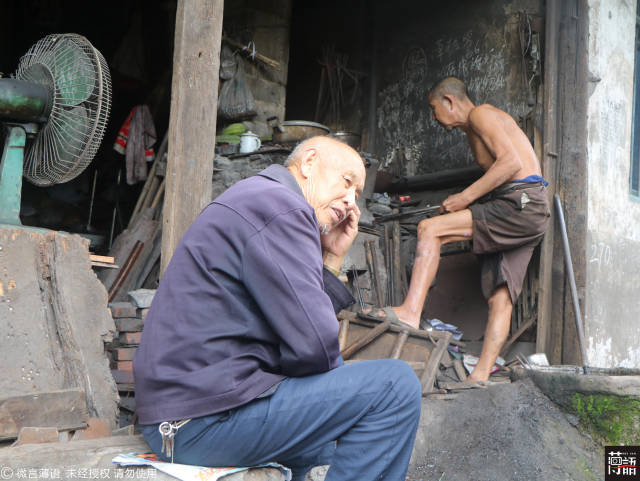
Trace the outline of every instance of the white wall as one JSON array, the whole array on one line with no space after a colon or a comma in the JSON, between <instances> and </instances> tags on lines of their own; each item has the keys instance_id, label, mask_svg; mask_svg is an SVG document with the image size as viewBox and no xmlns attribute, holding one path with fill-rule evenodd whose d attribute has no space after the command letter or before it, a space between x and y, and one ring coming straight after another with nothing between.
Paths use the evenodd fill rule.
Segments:
<instances>
[{"instance_id":1,"label":"white wall","mask_svg":"<svg viewBox=\"0 0 640 481\"><path fill-rule=\"evenodd\" d=\"M586 258L585 327L588 361L591 366L608 367L640 367L640 202L630 199L629 187L635 43L636 0L589 0L589 48L588 57L590 76L588 110L588 200Z\"/></svg>"}]
</instances>

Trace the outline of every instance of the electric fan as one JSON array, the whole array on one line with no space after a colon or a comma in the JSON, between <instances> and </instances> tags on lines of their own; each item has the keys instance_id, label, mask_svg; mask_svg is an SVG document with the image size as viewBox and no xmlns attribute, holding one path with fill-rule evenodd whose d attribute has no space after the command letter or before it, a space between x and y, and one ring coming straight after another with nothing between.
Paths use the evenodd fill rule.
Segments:
<instances>
[{"instance_id":1,"label":"electric fan","mask_svg":"<svg viewBox=\"0 0 640 481\"><path fill-rule=\"evenodd\" d=\"M21 225L19 217L22 176L35 185L46 186L70 181L81 173L90 163L97 151L104 134L111 104L111 83L109 71L104 57L85 37L74 34L52 34L38 41L21 59L13 78L0 78L0 121L3 125L5 141L0 162L0 223Z\"/></svg>"}]
</instances>

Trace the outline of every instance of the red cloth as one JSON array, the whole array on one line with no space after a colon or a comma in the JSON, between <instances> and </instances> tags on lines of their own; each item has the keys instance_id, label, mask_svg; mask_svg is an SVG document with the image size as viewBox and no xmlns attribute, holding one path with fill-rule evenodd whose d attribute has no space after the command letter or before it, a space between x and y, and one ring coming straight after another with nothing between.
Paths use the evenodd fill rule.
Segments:
<instances>
[{"instance_id":1,"label":"red cloth","mask_svg":"<svg viewBox=\"0 0 640 481\"><path fill-rule=\"evenodd\" d=\"M146 163L154 160L155 154L153 146L156 141L156 132L151 114L147 105L140 105L133 108L125 120L118 133L114 145L114 150L126 156L126 179L128 184L132 185L138 182L146 180L147 174L147 168Z\"/></svg>"}]
</instances>

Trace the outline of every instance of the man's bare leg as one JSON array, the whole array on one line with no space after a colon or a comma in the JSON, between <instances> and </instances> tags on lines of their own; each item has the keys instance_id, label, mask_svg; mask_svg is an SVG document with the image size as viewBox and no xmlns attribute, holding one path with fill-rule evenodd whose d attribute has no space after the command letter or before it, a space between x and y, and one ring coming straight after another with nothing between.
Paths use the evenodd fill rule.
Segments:
<instances>
[{"instance_id":1,"label":"man's bare leg","mask_svg":"<svg viewBox=\"0 0 640 481\"><path fill-rule=\"evenodd\" d=\"M468 240L472 238L472 216L469 208L458 212L446 214L436 217L425 219L418 224L418 236L415 259L409 288L407 296L401 305L393 308L395 313L401 321L405 322L415 328L419 327L421 313L425 302L428 290L437 272L440 259L440 246L450 242ZM377 316L384 316L382 310Z\"/></svg>"},{"instance_id":2,"label":"man's bare leg","mask_svg":"<svg viewBox=\"0 0 640 481\"><path fill-rule=\"evenodd\" d=\"M469 381L475 381L488 380L490 372L493 367L501 349L507 338L509 331L512 309L512 302L508 289L506 285L502 285L496 289L488 301L489 305L489 312L488 323L485 332L484 340L479 361L473 371L467 379Z\"/></svg>"}]
</instances>

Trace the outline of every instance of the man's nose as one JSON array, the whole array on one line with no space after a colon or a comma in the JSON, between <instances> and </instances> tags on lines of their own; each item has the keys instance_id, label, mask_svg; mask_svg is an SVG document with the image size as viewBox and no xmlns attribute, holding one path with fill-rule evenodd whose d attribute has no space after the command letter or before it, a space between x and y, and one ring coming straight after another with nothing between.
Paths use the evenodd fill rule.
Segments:
<instances>
[{"instance_id":1,"label":"man's nose","mask_svg":"<svg viewBox=\"0 0 640 481\"><path fill-rule=\"evenodd\" d=\"M348 190L345 196L345 202L349 208L356 204L356 198L355 189L353 188Z\"/></svg>"}]
</instances>

